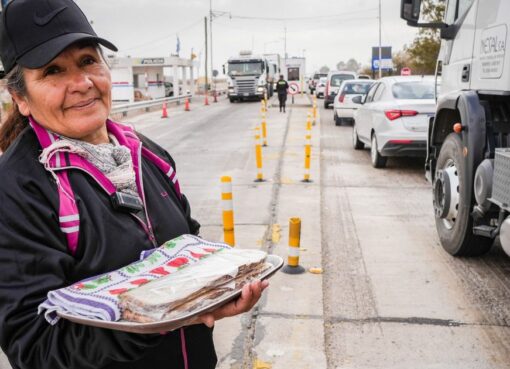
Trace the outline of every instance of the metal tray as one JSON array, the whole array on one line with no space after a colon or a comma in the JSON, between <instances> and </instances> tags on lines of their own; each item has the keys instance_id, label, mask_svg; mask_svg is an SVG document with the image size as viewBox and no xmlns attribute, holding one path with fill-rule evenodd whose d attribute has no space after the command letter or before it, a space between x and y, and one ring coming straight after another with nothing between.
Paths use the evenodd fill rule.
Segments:
<instances>
[{"instance_id":1,"label":"metal tray","mask_svg":"<svg viewBox=\"0 0 510 369\"><path fill-rule=\"evenodd\" d=\"M76 323L96 327L128 332L134 333L149 334L159 333L174 330L186 325L186 323L197 316L210 311L238 297L241 293L241 288L224 296L220 299L195 311L187 313L171 319L158 322L146 323L139 323L126 321L122 320L118 321L106 321L95 319L91 319L64 313L57 313L60 317ZM280 256L274 255L268 255L266 261L273 266L261 274L258 278L261 280L268 279L278 271L283 265L283 260Z\"/></svg>"}]
</instances>

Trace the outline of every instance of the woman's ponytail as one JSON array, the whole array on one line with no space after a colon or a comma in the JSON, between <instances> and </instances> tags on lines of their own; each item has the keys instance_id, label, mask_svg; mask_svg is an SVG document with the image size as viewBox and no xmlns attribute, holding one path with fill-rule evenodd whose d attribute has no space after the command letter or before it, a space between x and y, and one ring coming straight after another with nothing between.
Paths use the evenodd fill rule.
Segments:
<instances>
[{"instance_id":1,"label":"woman's ponytail","mask_svg":"<svg viewBox=\"0 0 510 369\"><path fill-rule=\"evenodd\" d=\"M13 103L11 109L7 112L7 116L0 128L0 151L5 152L10 145L28 124L28 118L22 115L19 110L17 104ZM14 92L21 96L26 96L26 87L22 68L17 64L6 77L7 81L7 87L10 92Z\"/></svg>"}]
</instances>

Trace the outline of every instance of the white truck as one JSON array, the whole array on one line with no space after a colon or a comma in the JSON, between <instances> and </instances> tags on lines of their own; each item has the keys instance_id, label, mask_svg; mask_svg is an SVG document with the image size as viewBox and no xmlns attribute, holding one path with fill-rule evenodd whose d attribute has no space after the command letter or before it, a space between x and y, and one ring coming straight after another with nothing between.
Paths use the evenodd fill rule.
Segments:
<instances>
[{"instance_id":1,"label":"white truck","mask_svg":"<svg viewBox=\"0 0 510 369\"><path fill-rule=\"evenodd\" d=\"M422 0L401 0L401 16L410 26L440 28L442 42L437 67L436 76L442 76L435 117L430 120L426 168L427 178L433 183L433 203L437 231L443 248L453 256L475 256L487 253L498 236L505 252L510 255L510 56L506 51L510 19L510 0L447 0L444 21L440 23L421 23L420 12Z\"/></svg>"},{"instance_id":2,"label":"white truck","mask_svg":"<svg viewBox=\"0 0 510 369\"><path fill-rule=\"evenodd\" d=\"M262 100L266 92L269 95L272 90L270 81L272 76L268 61L265 57L251 54L251 52L240 52L240 56L228 58L227 66L227 71L223 65L223 71L228 77L227 81L228 85L228 96L231 103L251 99L255 99Z\"/></svg>"}]
</instances>

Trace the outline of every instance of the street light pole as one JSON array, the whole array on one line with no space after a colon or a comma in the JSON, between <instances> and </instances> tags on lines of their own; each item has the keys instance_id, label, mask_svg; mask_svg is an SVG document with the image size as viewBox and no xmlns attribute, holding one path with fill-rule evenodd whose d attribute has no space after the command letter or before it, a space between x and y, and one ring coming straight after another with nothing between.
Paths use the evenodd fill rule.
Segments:
<instances>
[{"instance_id":1,"label":"street light pole","mask_svg":"<svg viewBox=\"0 0 510 369\"><path fill-rule=\"evenodd\" d=\"M211 72L211 80L215 90L214 78L213 71L214 70L213 65L213 35L212 31L213 17L212 4L212 0L210 0L210 17L209 21L210 25L209 29L210 33L210 52Z\"/></svg>"},{"instance_id":2,"label":"street light pole","mask_svg":"<svg viewBox=\"0 0 510 369\"><path fill-rule=\"evenodd\" d=\"M379 71L379 80L382 76L382 40L381 42L382 35L381 37L382 32L382 28L381 9L381 0L379 0L379 63L378 67Z\"/></svg>"}]
</instances>

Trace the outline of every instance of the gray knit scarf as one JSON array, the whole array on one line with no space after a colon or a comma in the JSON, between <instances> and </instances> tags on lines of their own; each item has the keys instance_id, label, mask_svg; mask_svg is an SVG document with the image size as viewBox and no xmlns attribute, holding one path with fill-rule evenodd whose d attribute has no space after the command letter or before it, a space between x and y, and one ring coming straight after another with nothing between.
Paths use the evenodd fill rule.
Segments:
<instances>
[{"instance_id":1,"label":"gray knit scarf","mask_svg":"<svg viewBox=\"0 0 510 369\"><path fill-rule=\"evenodd\" d=\"M136 182L136 178L131 157L130 150L126 147L119 144L114 137L110 137L113 143L107 143L94 145L86 142L62 136L60 136L60 140L56 141L45 149L43 151L39 160L46 166L52 156L58 152L71 152L79 155L87 160L96 167L113 183L117 190L135 197L139 198Z\"/></svg>"}]
</instances>

